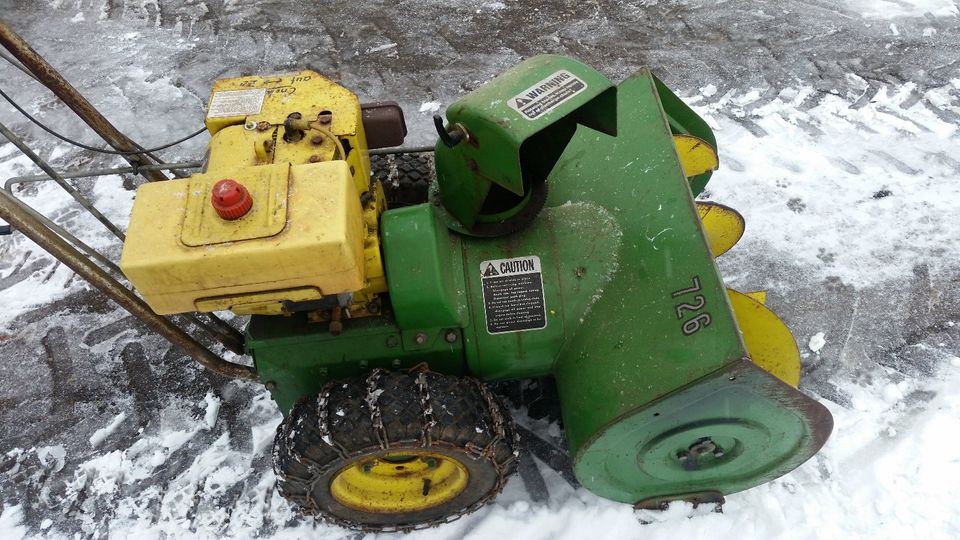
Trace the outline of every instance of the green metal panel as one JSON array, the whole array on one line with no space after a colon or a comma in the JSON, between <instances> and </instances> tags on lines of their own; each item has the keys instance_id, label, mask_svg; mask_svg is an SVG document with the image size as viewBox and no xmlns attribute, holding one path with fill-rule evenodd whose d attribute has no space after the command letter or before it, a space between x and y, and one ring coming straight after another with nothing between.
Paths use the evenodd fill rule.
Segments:
<instances>
[{"instance_id":1,"label":"green metal panel","mask_svg":"<svg viewBox=\"0 0 960 540\"><path fill-rule=\"evenodd\" d=\"M746 355L721 280L701 229L694 203L674 149L671 132L662 113L652 76L643 70L621 84L618 91L620 132L616 138L584 130L574 138L550 179L552 203L586 198L605 207L619 223L624 236L618 259L618 269L578 331L566 344L555 372L563 401L566 433L572 448L577 448L609 422ZM685 336L684 325L706 313L710 323ZM699 283L699 291L676 294Z\"/></svg>"},{"instance_id":2,"label":"green metal panel","mask_svg":"<svg viewBox=\"0 0 960 540\"><path fill-rule=\"evenodd\" d=\"M568 141L576 123L580 122L610 133L616 133L616 120L614 112L615 89L611 82L594 69L572 59L555 55L540 55L522 62L453 104L445 111L449 123L463 125L470 134L470 140L450 148L438 142L435 152L440 193L447 211L468 228L473 226L492 185L499 185L519 196L525 195L524 174L527 182L543 179ZM552 77L571 77L554 84L562 86L574 80L583 87L569 97L532 118L519 111L517 105L537 93L540 83L551 84Z\"/></svg>"},{"instance_id":3,"label":"green metal panel","mask_svg":"<svg viewBox=\"0 0 960 540\"><path fill-rule=\"evenodd\" d=\"M632 503L653 496L678 496L707 489L728 493L765 482L805 461L821 446L830 430L829 413L820 405L747 362L743 346L720 277L705 242L692 197L673 148L671 130L661 109L655 79L643 70L621 84L618 90L620 131L616 139L583 130L574 138L550 179L553 205L569 199L588 199L605 207L617 220L624 235L616 273L577 330L565 343L555 370L567 436L577 476L584 486L605 497ZM687 469L678 456L705 437L730 451L728 457Z\"/></svg>"},{"instance_id":4,"label":"green metal panel","mask_svg":"<svg viewBox=\"0 0 960 540\"><path fill-rule=\"evenodd\" d=\"M620 226L604 207L588 202L561 204L544 210L533 225L521 232L500 240L466 238L463 243L464 266L469 294L472 326L467 333L470 337L466 349L469 369L487 379L511 379L546 375L552 372L557 357L566 339L575 333L583 320L589 316L591 306L603 293L604 286L616 274L618 252L622 239ZM538 256L541 262L547 324L544 329L508 333L492 334L487 330L481 282L481 261L528 256Z\"/></svg>"},{"instance_id":5,"label":"green metal panel","mask_svg":"<svg viewBox=\"0 0 960 540\"><path fill-rule=\"evenodd\" d=\"M396 321L400 328L426 328L447 326L460 327L466 326L467 321L463 265L460 255L459 237L450 234L430 205L419 205L385 212L382 219L383 248L387 280Z\"/></svg>"},{"instance_id":6,"label":"green metal panel","mask_svg":"<svg viewBox=\"0 0 960 540\"><path fill-rule=\"evenodd\" d=\"M616 421L581 448L574 458L574 472L586 488L603 497L628 503L663 497L668 499L708 491L716 491L726 494L743 490L779 477L803 463L824 444L832 426L832 419L827 409L746 360L742 360ZM721 450L695 459L678 458L694 442L707 438Z\"/></svg>"},{"instance_id":7,"label":"green metal panel","mask_svg":"<svg viewBox=\"0 0 960 540\"><path fill-rule=\"evenodd\" d=\"M414 329L401 330L387 317L369 317L345 320L342 334L335 336L329 334L327 323L311 323L303 313L289 317L275 316L253 316L247 329L246 344L253 354L258 374L267 387L283 413L287 414L294 403L302 397L315 395L327 381L361 375L375 368L400 369L409 368L426 361L434 370L454 374L465 373L462 332L456 328ZM447 337L451 331L456 338L451 344Z\"/></svg>"}]
</instances>

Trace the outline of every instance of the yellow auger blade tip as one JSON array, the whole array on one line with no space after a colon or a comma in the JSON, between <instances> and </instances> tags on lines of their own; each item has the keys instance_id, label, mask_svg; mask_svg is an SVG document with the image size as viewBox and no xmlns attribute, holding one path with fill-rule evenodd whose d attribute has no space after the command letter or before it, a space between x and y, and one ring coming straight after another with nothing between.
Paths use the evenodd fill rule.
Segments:
<instances>
[{"instance_id":1,"label":"yellow auger blade tip","mask_svg":"<svg viewBox=\"0 0 960 540\"><path fill-rule=\"evenodd\" d=\"M697 209L711 251L714 257L718 257L733 247L743 235L745 227L745 220L739 212L727 206L712 202L696 202Z\"/></svg>"},{"instance_id":2,"label":"yellow auger blade tip","mask_svg":"<svg viewBox=\"0 0 960 540\"><path fill-rule=\"evenodd\" d=\"M673 139L685 176L689 178L718 169L719 161L716 150L706 141L696 136L685 134L675 134Z\"/></svg>"},{"instance_id":3,"label":"yellow auger blade tip","mask_svg":"<svg viewBox=\"0 0 960 540\"><path fill-rule=\"evenodd\" d=\"M755 364L793 387L797 387L800 379L800 353L795 340L789 329L772 310L748 295L731 289L726 289L748 353Z\"/></svg>"}]
</instances>

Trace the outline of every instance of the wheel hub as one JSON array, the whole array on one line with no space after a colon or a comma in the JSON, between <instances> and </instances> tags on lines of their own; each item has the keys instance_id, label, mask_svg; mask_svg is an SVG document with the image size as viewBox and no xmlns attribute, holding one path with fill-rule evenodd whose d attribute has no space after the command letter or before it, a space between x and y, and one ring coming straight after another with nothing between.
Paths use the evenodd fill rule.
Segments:
<instances>
[{"instance_id":1,"label":"wheel hub","mask_svg":"<svg viewBox=\"0 0 960 540\"><path fill-rule=\"evenodd\" d=\"M466 468L460 461L438 453L422 451L401 451L370 458L361 458L349 464L333 477L330 486L331 495L340 503L347 507L366 512L392 514L425 510L448 502L460 494L468 484L469 474Z\"/></svg>"}]
</instances>

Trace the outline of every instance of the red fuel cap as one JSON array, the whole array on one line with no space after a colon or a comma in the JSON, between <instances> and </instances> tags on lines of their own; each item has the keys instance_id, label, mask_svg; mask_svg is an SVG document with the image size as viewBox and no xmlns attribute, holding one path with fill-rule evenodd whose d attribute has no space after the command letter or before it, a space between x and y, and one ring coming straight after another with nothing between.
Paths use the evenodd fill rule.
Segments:
<instances>
[{"instance_id":1,"label":"red fuel cap","mask_svg":"<svg viewBox=\"0 0 960 540\"><path fill-rule=\"evenodd\" d=\"M245 215L252 208L252 199L248 191L242 184L231 179L224 179L219 181L213 186L211 199L213 207L221 219L229 220L235 220Z\"/></svg>"}]
</instances>

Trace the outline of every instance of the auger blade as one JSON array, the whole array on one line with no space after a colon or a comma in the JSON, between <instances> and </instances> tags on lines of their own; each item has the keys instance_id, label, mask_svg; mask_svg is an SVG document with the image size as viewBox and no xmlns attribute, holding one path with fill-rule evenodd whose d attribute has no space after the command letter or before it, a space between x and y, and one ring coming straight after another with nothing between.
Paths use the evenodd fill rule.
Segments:
<instances>
[{"instance_id":1,"label":"auger blade","mask_svg":"<svg viewBox=\"0 0 960 540\"><path fill-rule=\"evenodd\" d=\"M686 134L674 134L673 139L685 176L689 178L717 169L719 165L718 153L707 141L695 136Z\"/></svg>"},{"instance_id":2,"label":"auger blade","mask_svg":"<svg viewBox=\"0 0 960 540\"><path fill-rule=\"evenodd\" d=\"M743 216L733 209L724 205L712 202L697 202L697 208L708 242L711 251L714 257L718 257L733 247L740 239L744 233L745 223Z\"/></svg>"},{"instance_id":3,"label":"auger blade","mask_svg":"<svg viewBox=\"0 0 960 540\"><path fill-rule=\"evenodd\" d=\"M730 289L726 289L747 350L753 362L757 365L793 387L797 387L800 379L800 353L792 333L776 314L759 301L757 292L743 293Z\"/></svg>"}]
</instances>

